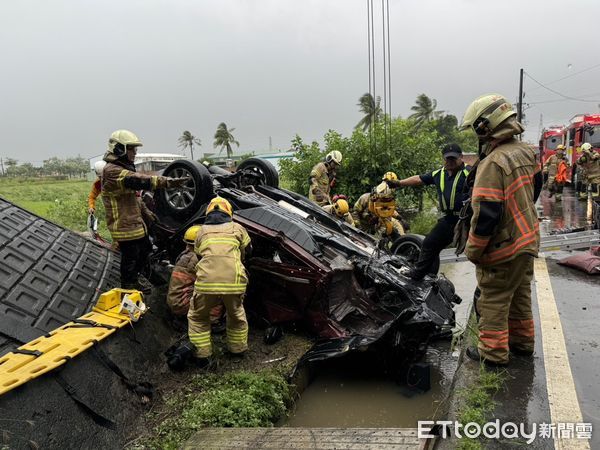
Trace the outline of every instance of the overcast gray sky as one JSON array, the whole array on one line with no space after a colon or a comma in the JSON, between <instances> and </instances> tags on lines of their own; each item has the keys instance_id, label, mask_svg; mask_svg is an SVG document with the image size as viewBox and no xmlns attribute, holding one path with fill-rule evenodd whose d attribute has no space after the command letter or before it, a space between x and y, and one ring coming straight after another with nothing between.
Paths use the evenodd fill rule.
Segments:
<instances>
[{"instance_id":1,"label":"overcast gray sky","mask_svg":"<svg viewBox=\"0 0 600 450\"><path fill-rule=\"evenodd\" d=\"M93 156L103 152L110 132L123 127L134 131L143 140L145 152L177 152L177 138L187 129L202 140L202 150L211 152L214 132L220 121L234 128L241 152L268 152L270 135L275 149L287 149L296 132L307 141L320 139L329 128L348 135L361 116L355 103L368 88L366 0L96 0L3 0L0 4L0 156L41 164L48 156ZM600 111L600 56L598 34L600 2L596 0L504 0L500 1L466 0L390 0L393 114L407 117L417 95L423 92L438 100L438 108L460 117L471 100L480 94L496 91L516 100L519 68L523 67L532 77L563 94L592 100L588 102L567 101L535 84L529 77L525 80L526 102L537 103L527 110L527 138L536 141L541 113L545 124L565 123L576 113ZM377 70L381 73L381 58L378 50ZM594 69L570 76L597 65Z\"/></svg>"}]
</instances>

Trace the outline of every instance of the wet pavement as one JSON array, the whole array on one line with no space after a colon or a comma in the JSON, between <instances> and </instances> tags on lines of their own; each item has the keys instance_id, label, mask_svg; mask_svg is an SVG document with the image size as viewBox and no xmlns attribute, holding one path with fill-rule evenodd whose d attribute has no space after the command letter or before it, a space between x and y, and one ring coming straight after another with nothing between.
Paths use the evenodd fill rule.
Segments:
<instances>
[{"instance_id":1,"label":"wet pavement","mask_svg":"<svg viewBox=\"0 0 600 450\"><path fill-rule=\"evenodd\" d=\"M586 274L557 264L557 261L572 254L571 252L553 252L547 255L547 264L564 334L569 359L579 403L584 421L592 423L595 432L590 443L591 448L600 448L600 326L599 322L600 314L600 277Z\"/></svg>"},{"instance_id":2,"label":"wet pavement","mask_svg":"<svg viewBox=\"0 0 600 450\"><path fill-rule=\"evenodd\" d=\"M558 312L557 321L544 331L541 327L540 313L535 283L532 288L536 341L534 357L511 357L511 363L504 373L506 380L504 386L494 397L497 403L493 418L505 422L522 423L529 426L558 422L556 405L550 406L549 391L561 393L561 385L572 382L566 376L557 386L549 384L548 370L552 371L554 358L568 358L577 399L572 399L577 409L581 410L582 420L591 424L597 431L587 445L587 441L576 442L578 448L600 448L600 342L600 279L557 264L557 260L570 255L572 251L554 251L543 255L550 278L550 286L536 286L552 292ZM441 401L451 386L450 379L457 366L457 356L446 342L446 346L435 344L428 353L428 359L432 364L432 390L428 393L407 398L405 391L392 382L374 379L358 372L341 375L326 371L307 389L286 426L414 427L417 420L437 418ZM560 201L543 193L538 204L542 235L589 229L586 219L586 202L577 198L572 190L565 188ZM456 308L458 328L465 326L476 284L473 265L468 262L443 264L441 270L454 284L464 302ZM552 354L552 347L545 342L557 327L563 330L566 354ZM522 441L487 442L487 448L519 448L526 444ZM552 439L536 439L530 447L543 449L555 447ZM568 408L566 415L563 410L560 422L568 421ZM477 364L466 361L475 372L478 368ZM564 448L576 448L567 444Z\"/></svg>"},{"instance_id":3,"label":"wet pavement","mask_svg":"<svg viewBox=\"0 0 600 450\"><path fill-rule=\"evenodd\" d=\"M564 187L562 195L549 197L548 191L543 191L538 201L537 205L538 215L541 218L540 227L541 236L557 233L588 229L590 225L587 220L587 201L578 199L578 194L571 187Z\"/></svg>"}]
</instances>

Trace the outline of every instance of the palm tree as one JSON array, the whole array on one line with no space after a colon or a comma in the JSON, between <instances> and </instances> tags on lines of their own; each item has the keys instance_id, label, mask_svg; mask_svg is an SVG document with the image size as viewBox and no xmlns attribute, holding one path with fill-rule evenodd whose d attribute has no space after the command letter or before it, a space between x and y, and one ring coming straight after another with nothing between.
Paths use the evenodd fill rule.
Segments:
<instances>
[{"instance_id":1,"label":"palm tree","mask_svg":"<svg viewBox=\"0 0 600 450\"><path fill-rule=\"evenodd\" d=\"M380 106L381 98L377 95L376 101L370 93L364 93L359 99L359 103L357 104L364 116L355 127L355 129L362 129L364 132L371 128L373 124L381 119L382 111Z\"/></svg>"},{"instance_id":2,"label":"palm tree","mask_svg":"<svg viewBox=\"0 0 600 450\"><path fill-rule=\"evenodd\" d=\"M410 108L414 113L408 117L415 120L415 126L418 128L425 123L441 117L443 115L443 111L437 111L437 102L435 99L431 99L425 94L420 94L416 100L416 104Z\"/></svg>"},{"instance_id":3,"label":"palm tree","mask_svg":"<svg viewBox=\"0 0 600 450\"><path fill-rule=\"evenodd\" d=\"M234 136L232 134L235 128L228 129L226 123L220 123L218 126L214 136L215 140L213 144L213 148L221 147L220 153L225 149L227 149L227 157L232 158L233 154L232 147L232 143L239 147L239 142L235 140Z\"/></svg>"},{"instance_id":4,"label":"palm tree","mask_svg":"<svg viewBox=\"0 0 600 450\"><path fill-rule=\"evenodd\" d=\"M179 145L178 146L183 148L184 152L189 146L191 153L191 159L194 160L193 149L194 145L201 146L201 142L200 139L194 136L187 130L183 132L182 136L179 137L178 141Z\"/></svg>"}]
</instances>

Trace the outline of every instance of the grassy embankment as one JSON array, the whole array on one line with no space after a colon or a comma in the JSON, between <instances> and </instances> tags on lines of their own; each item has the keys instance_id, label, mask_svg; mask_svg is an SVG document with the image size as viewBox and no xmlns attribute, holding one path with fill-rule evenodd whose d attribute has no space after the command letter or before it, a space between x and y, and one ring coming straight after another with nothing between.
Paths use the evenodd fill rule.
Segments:
<instances>
[{"instance_id":1,"label":"grassy embankment","mask_svg":"<svg viewBox=\"0 0 600 450\"><path fill-rule=\"evenodd\" d=\"M156 424L149 437L142 443L138 443L138 448L153 448L176 449L199 427L210 426L248 427L257 426L271 426L284 415L291 403L291 390L283 374L277 371L265 370L254 372L246 370L239 370L220 375L209 374L195 375L183 390L170 394L161 413L171 410L166 421L150 417L150 421ZM0 196L26 209L31 212L75 231L85 231L87 218L87 197L91 188L91 182L86 180L21 180L0 178ZM100 220L100 232L105 238L109 237L104 220L104 210L100 197L97 202L97 216Z\"/></svg>"},{"instance_id":2,"label":"grassy embankment","mask_svg":"<svg viewBox=\"0 0 600 450\"><path fill-rule=\"evenodd\" d=\"M87 198L93 183L85 179L67 180L26 179L0 178L0 196L40 216L69 229L80 232L87 231L87 217L88 213ZM96 216L99 220L99 232L106 239L110 240L110 236L106 228L104 207L100 196L96 203Z\"/></svg>"}]
</instances>

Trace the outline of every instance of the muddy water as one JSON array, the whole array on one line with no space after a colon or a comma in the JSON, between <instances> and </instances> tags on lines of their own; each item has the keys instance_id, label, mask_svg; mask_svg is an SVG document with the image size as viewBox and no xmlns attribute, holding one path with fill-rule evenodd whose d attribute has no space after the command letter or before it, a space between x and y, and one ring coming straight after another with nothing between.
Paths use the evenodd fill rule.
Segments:
<instances>
[{"instance_id":1,"label":"muddy water","mask_svg":"<svg viewBox=\"0 0 600 450\"><path fill-rule=\"evenodd\" d=\"M438 410L443 415L444 408L440 407L443 399L447 396L459 356L452 353L449 342L436 342L431 345L425 360L431 364L431 390L423 394L411 394L407 389L384 377L374 375L367 365L352 365L341 360L337 364L326 367L306 389L296 404L296 408L283 426L296 427L415 427L418 420L427 420L433 418ZM457 329L464 329L475 285L474 266L468 262L443 264L440 271L455 285L457 294L464 300L461 304L455 306ZM357 371L357 367L362 367L362 371Z\"/></svg>"},{"instance_id":2,"label":"muddy water","mask_svg":"<svg viewBox=\"0 0 600 450\"><path fill-rule=\"evenodd\" d=\"M542 220L540 223L540 231L542 235L547 235L551 232L569 231L569 230L589 227L586 217L587 209L587 202L584 200L579 200L578 195L572 188L565 187L560 201L555 196L549 197L547 191L542 192L537 204L538 211L538 215Z\"/></svg>"},{"instance_id":3,"label":"muddy water","mask_svg":"<svg viewBox=\"0 0 600 450\"><path fill-rule=\"evenodd\" d=\"M295 427L417 427L417 420L427 420L432 418L448 390L455 367L456 361L450 354L448 343L440 343L428 351L427 360L432 363L431 374L431 390L423 394L413 392L380 375L374 375L369 367L363 365L362 369L345 364L341 359L338 364L330 365L320 370L316 378L303 393L295 408L284 426Z\"/></svg>"},{"instance_id":4,"label":"muddy water","mask_svg":"<svg viewBox=\"0 0 600 450\"><path fill-rule=\"evenodd\" d=\"M448 343L436 343L429 349L426 360L431 364L431 389L428 393L410 395L407 389L384 377L374 375L373 371L363 365L359 371L356 365L344 365L343 359L338 364L325 366L304 392L284 426L293 427L415 427L418 420L427 420L436 417L436 412L443 414L444 409L440 407L449 389L452 377L456 368L457 356L452 354ZM578 199L576 193L571 188L565 188L560 201L554 197L549 198L547 192L543 192L537 205L542 236L559 230L564 231L589 227L586 218L586 202ZM455 307L458 328L464 329L475 285L474 266L467 262L442 265L441 271L454 283L457 292L463 299L463 303Z\"/></svg>"}]
</instances>

